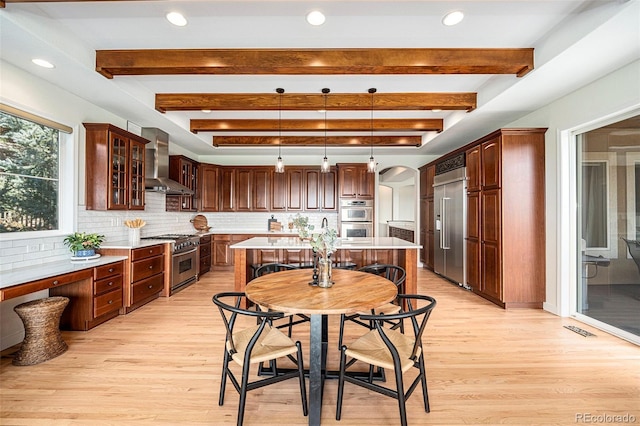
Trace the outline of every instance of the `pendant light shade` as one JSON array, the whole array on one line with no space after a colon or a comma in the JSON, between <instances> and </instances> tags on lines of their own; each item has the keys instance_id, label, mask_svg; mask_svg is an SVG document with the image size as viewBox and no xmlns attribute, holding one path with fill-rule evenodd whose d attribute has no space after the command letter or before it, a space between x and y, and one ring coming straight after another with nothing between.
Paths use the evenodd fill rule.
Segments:
<instances>
[{"instance_id":1,"label":"pendant light shade","mask_svg":"<svg viewBox=\"0 0 640 426\"><path fill-rule=\"evenodd\" d=\"M279 95L279 124L278 147L278 156L277 161L275 167L275 173L284 173L284 165L283 161L281 157L281 124L282 102L282 94L286 91L282 88L277 88L276 91Z\"/></svg>"},{"instance_id":2,"label":"pendant light shade","mask_svg":"<svg viewBox=\"0 0 640 426\"><path fill-rule=\"evenodd\" d=\"M327 152L327 96L330 91L330 88L322 88L322 92L324 95L324 128L325 132L324 139L324 157L321 166L321 172L326 173L330 171L330 166L328 160L326 150Z\"/></svg>"},{"instance_id":3,"label":"pendant light shade","mask_svg":"<svg viewBox=\"0 0 640 426\"><path fill-rule=\"evenodd\" d=\"M371 88L367 91L371 94L371 125L370 148L370 157L368 163L367 171L370 173L375 173L377 168L377 164L375 161L373 154L373 122L374 98L374 94L378 90L375 88Z\"/></svg>"}]
</instances>

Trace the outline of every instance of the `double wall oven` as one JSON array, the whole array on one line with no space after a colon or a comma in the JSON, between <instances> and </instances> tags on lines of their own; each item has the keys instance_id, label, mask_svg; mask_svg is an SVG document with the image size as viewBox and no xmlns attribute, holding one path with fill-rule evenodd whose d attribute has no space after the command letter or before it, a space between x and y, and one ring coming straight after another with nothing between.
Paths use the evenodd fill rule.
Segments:
<instances>
[{"instance_id":1,"label":"double wall oven","mask_svg":"<svg viewBox=\"0 0 640 426\"><path fill-rule=\"evenodd\" d=\"M373 200L340 200L340 236L344 238L357 237L373 237Z\"/></svg>"},{"instance_id":2,"label":"double wall oven","mask_svg":"<svg viewBox=\"0 0 640 426\"><path fill-rule=\"evenodd\" d=\"M170 293L172 294L180 290L197 281L198 275L199 256L198 249L200 237L198 235L186 234L167 234L150 237L146 237L143 239L153 239L172 240L171 249L172 265L171 272L171 289Z\"/></svg>"}]
</instances>

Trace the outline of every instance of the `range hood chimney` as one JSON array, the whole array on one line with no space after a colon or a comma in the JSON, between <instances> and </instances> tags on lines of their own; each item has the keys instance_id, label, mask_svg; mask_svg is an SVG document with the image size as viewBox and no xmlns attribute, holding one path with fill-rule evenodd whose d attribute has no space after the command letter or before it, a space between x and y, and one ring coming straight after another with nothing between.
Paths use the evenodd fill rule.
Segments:
<instances>
[{"instance_id":1,"label":"range hood chimney","mask_svg":"<svg viewBox=\"0 0 640 426\"><path fill-rule=\"evenodd\" d=\"M169 152L168 148L169 136L166 132L156 128L142 128L141 136L151 141L146 145L145 160L145 187L146 191L155 192L161 192L170 195L193 195L193 191L187 187L173 180L169 179Z\"/></svg>"}]
</instances>

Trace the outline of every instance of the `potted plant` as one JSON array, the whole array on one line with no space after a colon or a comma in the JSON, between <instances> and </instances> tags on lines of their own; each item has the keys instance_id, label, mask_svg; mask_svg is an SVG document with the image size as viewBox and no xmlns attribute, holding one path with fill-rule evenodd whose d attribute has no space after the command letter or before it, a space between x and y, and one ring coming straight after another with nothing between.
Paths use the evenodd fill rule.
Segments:
<instances>
[{"instance_id":1,"label":"potted plant","mask_svg":"<svg viewBox=\"0 0 640 426\"><path fill-rule=\"evenodd\" d=\"M318 256L318 286L326 288L331 287L333 283L331 280L331 263L330 256L336 249L338 243L337 230L327 227L323 227L320 233L315 233L311 236L310 243L313 250Z\"/></svg>"},{"instance_id":2,"label":"potted plant","mask_svg":"<svg viewBox=\"0 0 640 426\"><path fill-rule=\"evenodd\" d=\"M300 239L308 239L310 235L309 232L314 229L314 225L309 225L309 218L306 216L302 216L298 213L292 220L293 226L297 229Z\"/></svg>"},{"instance_id":3,"label":"potted plant","mask_svg":"<svg viewBox=\"0 0 640 426\"><path fill-rule=\"evenodd\" d=\"M105 240L105 236L95 233L76 232L64 238L64 244L68 246L70 251L73 253L74 257L87 257L95 255L95 249L99 248L101 244Z\"/></svg>"}]
</instances>

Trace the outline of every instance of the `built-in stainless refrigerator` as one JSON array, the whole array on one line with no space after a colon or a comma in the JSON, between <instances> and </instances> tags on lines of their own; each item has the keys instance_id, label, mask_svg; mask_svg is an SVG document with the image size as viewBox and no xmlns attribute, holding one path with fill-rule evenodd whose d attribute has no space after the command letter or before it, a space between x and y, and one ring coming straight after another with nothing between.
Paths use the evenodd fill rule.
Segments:
<instances>
[{"instance_id":1,"label":"built-in stainless refrigerator","mask_svg":"<svg viewBox=\"0 0 640 426\"><path fill-rule=\"evenodd\" d=\"M434 176L434 218L435 222L434 231L434 271L454 282L466 287L465 255L465 247L464 240L466 232L466 183L465 168L462 167Z\"/></svg>"}]
</instances>

